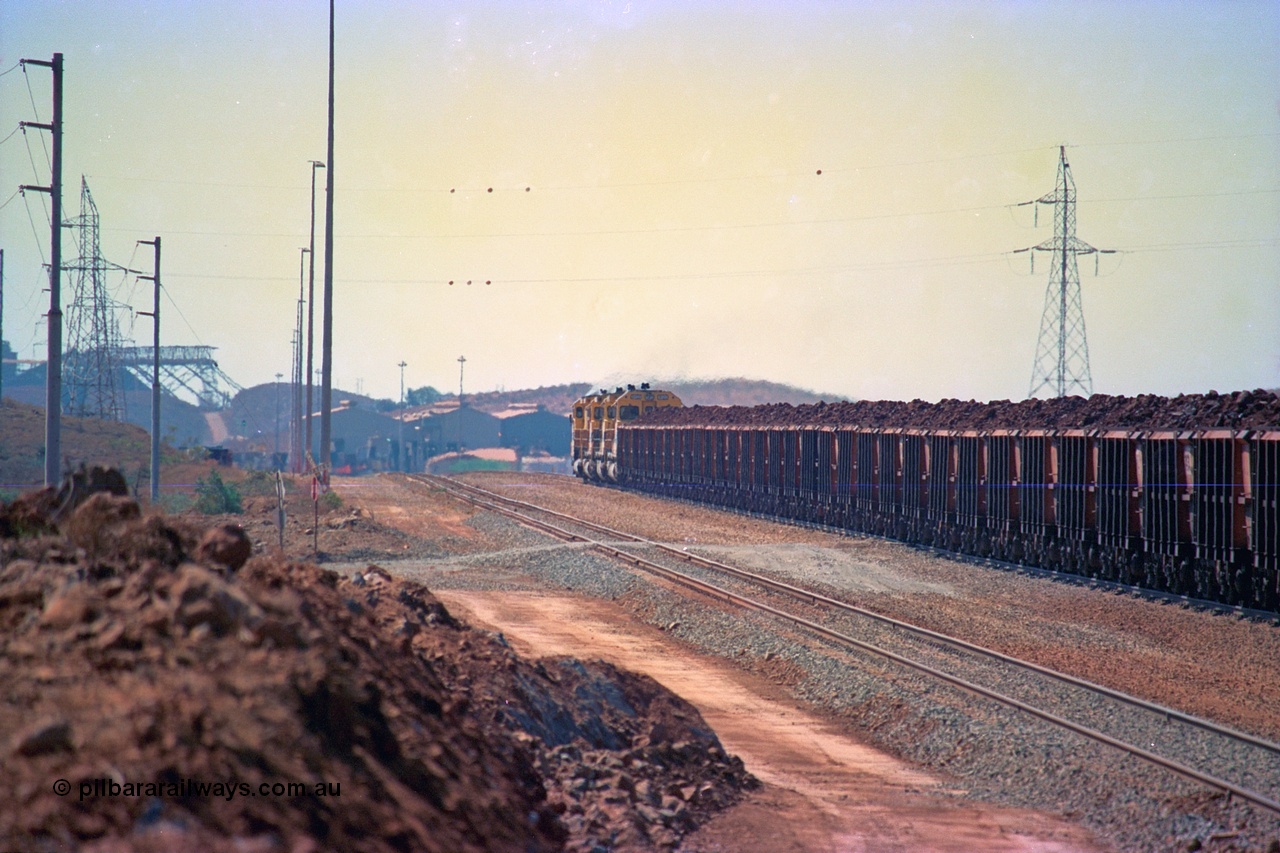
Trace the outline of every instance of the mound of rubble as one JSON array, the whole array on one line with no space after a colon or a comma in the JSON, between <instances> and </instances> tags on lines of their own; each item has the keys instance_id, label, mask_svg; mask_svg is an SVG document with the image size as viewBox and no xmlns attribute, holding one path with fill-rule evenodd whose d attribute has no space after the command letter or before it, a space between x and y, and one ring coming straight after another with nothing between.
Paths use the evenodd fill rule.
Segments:
<instances>
[{"instance_id":1,"label":"mound of rubble","mask_svg":"<svg viewBox=\"0 0 1280 853\"><path fill-rule=\"evenodd\" d=\"M1147 394L1131 397L1098 394L1085 398L1076 396L1011 402L1006 400L987 403L949 399L938 402L862 401L804 405L774 404L757 406L662 408L644 415L643 425L729 426L837 426L871 428L906 428L951 430L1078 429L1181 430L1206 429L1280 429L1280 394L1259 389L1223 394L1213 392L1165 397Z\"/></svg>"},{"instance_id":2,"label":"mound of rubble","mask_svg":"<svg viewBox=\"0 0 1280 853\"><path fill-rule=\"evenodd\" d=\"M350 578L278 555L250 557L244 533L229 523L206 532L164 515L144 515L130 498L102 489L73 502L45 489L0 509L0 716L0 849L113 851L120 850L301 851L656 850L673 848L681 837L756 783L737 758L727 755L695 709L647 677L576 659L523 660L500 637L459 624L427 589L373 567Z\"/></svg>"}]
</instances>

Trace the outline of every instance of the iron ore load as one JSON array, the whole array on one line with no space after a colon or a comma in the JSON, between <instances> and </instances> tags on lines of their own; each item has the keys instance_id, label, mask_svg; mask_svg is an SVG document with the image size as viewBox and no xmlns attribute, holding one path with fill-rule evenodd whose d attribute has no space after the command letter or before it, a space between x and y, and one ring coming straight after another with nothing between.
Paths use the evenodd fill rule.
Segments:
<instances>
[{"instance_id":1,"label":"iron ore load","mask_svg":"<svg viewBox=\"0 0 1280 853\"><path fill-rule=\"evenodd\" d=\"M637 419L618 420L605 446L612 449L602 478L641 491L880 536L1238 606L1280 612L1280 563L1277 540L1280 512L1280 397L1262 390L1230 394L1034 399L1021 402L863 402L790 406L660 408Z\"/></svg>"}]
</instances>

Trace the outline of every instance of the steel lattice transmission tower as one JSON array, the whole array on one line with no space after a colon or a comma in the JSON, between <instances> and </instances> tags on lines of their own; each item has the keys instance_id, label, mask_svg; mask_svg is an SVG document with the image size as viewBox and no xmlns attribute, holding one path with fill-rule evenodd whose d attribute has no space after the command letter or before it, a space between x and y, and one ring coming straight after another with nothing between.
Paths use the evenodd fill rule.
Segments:
<instances>
[{"instance_id":1,"label":"steel lattice transmission tower","mask_svg":"<svg viewBox=\"0 0 1280 853\"><path fill-rule=\"evenodd\" d=\"M73 292L67 319L67 350L64 361L64 392L67 413L110 420L122 420L125 413L123 389L119 388L121 336L116 314L117 305L107 292L104 275L110 265L101 255L99 214L86 180L82 175L81 209L79 217L65 222L65 227L75 230L79 256L62 267L72 276Z\"/></svg>"},{"instance_id":2,"label":"steel lattice transmission tower","mask_svg":"<svg viewBox=\"0 0 1280 853\"><path fill-rule=\"evenodd\" d=\"M1109 253L1113 250L1100 250L1076 238L1076 187L1065 153L1065 146L1060 146L1060 158L1055 191L1036 200L1022 203L1036 205L1054 204L1054 233L1052 238L1028 249L1017 250L1031 253L1031 267L1034 272L1034 253L1040 251L1052 253L1052 267L1047 288L1028 396L1034 397L1045 389L1058 398L1078 392L1089 397L1093 391L1077 260L1078 255Z\"/></svg>"}]
</instances>

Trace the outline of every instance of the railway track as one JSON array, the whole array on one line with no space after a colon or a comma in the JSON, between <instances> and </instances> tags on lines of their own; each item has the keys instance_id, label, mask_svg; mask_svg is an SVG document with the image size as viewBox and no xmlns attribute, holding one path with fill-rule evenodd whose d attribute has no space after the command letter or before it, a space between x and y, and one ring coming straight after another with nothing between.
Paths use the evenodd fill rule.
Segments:
<instances>
[{"instance_id":1,"label":"railway track","mask_svg":"<svg viewBox=\"0 0 1280 853\"><path fill-rule=\"evenodd\" d=\"M701 500L663 495L661 499L785 525L823 532L839 536L852 536L895 543L925 553L976 566L1032 576L1053 582L1119 593L1194 609L1280 625L1280 613L1241 606L1094 577L1061 569L1044 568L982 556L863 531L857 531L821 523L720 505ZM625 493L632 493L621 486L605 483L592 483L597 488Z\"/></svg>"},{"instance_id":2,"label":"railway track","mask_svg":"<svg viewBox=\"0 0 1280 853\"><path fill-rule=\"evenodd\" d=\"M597 551L720 601L771 615L838 646L873 655L1039 719L1280 815L1280 744L936 632L877 614L864 608L693 553L485 490L453 479L424 475L413 476L473 505L499 513L567 542L581 542Z\"/></svg>"}]
</instances>

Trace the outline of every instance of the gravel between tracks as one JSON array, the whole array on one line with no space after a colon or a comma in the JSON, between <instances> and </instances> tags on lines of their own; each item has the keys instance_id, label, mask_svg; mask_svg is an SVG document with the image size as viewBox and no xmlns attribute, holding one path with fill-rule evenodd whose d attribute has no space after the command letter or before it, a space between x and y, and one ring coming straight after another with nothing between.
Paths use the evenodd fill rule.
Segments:
<instances>
[{"instance_id":1,"label":"gravel between tracks","mask_svg":"<svg viewBox=\"0 0 1280 853\"><path fill-rule=\"evenodd\" d=\"M766 616L737 611L678 593L577 545L564 545L490 513L474 513L466 524L488 543L483 553L396 564L396 572L438 588L563 589L614 600L699 650L734 659L742 666L786 685L795 696L845 720L877 746L954 778L959 795L1058 812L1087 826L1122 850L1171 850L1202 842L1215 850L1280 850L1280 819L1055 727L856 652L827 648ZM942 560L892 543L847 539L579 485L564 478L490 475L473 478L476 484L777 575L789 580L805 579L823 591L858 595L865 606L1275 739L1279 730L1280 632L1274 626L1247 623Z\"/></svg>"}]
</instances>

